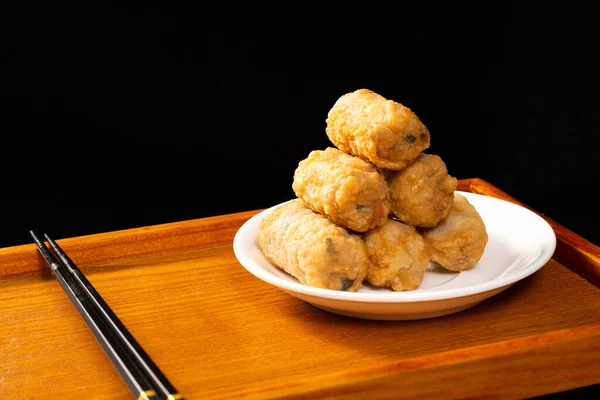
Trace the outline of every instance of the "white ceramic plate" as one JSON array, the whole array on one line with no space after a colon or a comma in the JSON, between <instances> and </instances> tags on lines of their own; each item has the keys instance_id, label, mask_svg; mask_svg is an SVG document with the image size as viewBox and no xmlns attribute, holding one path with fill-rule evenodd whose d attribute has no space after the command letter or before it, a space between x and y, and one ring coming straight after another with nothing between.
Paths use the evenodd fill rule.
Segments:
<instances>
[{"instance_id":1,"label":"white ceramic plate","mask_svg":"<svg viewBox=\"0 0 600 400\"><path fill-rule=\"evenodd\" d=\"M556 245L556 237L552 228L543 218L528 209L503 200L467 192L455 191L465 196L480 214L486 226L489 239L482 257L473 269L457 273L445 271L431 263L420 286L412 291L396 292L386 288L374 288L365 283L357 292L347 292L313 287L301 284L296 278L277 268L265 259L257 242L256 235L259 222L278 205L265 210L248 220L236 233L233 244L234 252L239 262L254 276L282 290L323 310L351 317L382 320L407 320L428 318L446 315L467 309L497 294L540 269L553 255Z\"/></svg>"}]
</instances>

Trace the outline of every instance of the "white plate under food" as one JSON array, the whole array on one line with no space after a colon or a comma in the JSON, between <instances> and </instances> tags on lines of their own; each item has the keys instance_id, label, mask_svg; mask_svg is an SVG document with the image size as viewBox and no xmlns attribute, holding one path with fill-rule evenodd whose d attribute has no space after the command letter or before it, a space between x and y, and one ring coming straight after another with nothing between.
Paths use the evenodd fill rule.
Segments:
<instances>
[{"instance_id":1,"label":"white plate under food","mask_svg":"<svg viewBox=\"0 0 600 400\"><path fill-rule=\"evenodd\" d=\"M488 242L480 260L472 269L460 272L449 272L431 263L419 287L411 291L396 292L387 288L375 288L366 283L357 292L347 292L313 287L302 284L294 277L274 266L264 257L257 241L257 229L260 221L278 205L265 210L254 216L241 226L235 236L233 243L234 252L241 265L258 278L286 292L319 308L333 313L360 318L382 320L409 320L436 317L455 313L469 308L499 293L537 271L552 257L556 246L556 237L554 231L544 219L528 209L507 201L468 192L455 191L465 196L480 214L486 226Z\"/></svg>"}]
</instances>

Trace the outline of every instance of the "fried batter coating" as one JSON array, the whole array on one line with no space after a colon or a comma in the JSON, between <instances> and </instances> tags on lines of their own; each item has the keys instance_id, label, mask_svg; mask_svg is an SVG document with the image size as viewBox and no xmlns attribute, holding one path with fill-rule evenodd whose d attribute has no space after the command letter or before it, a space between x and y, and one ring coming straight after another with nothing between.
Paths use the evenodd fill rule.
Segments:
<instances>
[{"instance_id":1,"label":"fried batter coating","mask_svg":"<svg viewBox=\"0 0 600 400\"><path fill-rule=\"evenodd\" d=\"M449 215L439 223L436 227L424 229L421 233L426 241L432 248L432 260L451 271L461 271L473 268L482 257L488 240L488 236L484 222L475 207L463 196L455 193L452 210Z\"/></svg>"},{"instance_id":2,"label":"fried batter coating","mask_svg":"<svg viewBox=\"0 0 600 400\"><path fill-rule=\"evenodd\" d=\"M354 291L361 287L370 261L367 252L366 245L360 237L344 228L336 225L324 216L313 211L300 199L294 199L277 207L260 222L257 235L258 243L266 259L274 265L295 277L303 284L315 287L337 290Z\"/></svg>"},{"instance_id":3,"label":"fried batter coating","mask_svg":"<svg viewBox=\"0 0 600 400\"><path fill-rule=\"evenodd\" d=\"M300 161L295 171L292 187L297 197L303 199L310 208L328 217L332 222L357 232L363 232L382 224L387 220L390 208L389 190L383 173L371 164L359 158L344 153L333 147L329 147L324 150L313 150L306 159Z\"/></svg>"},{"instance_id":4,"label":"fried batter coating","mask_svg":"<svg viewBox=\"0 0 600 400\"><path fill-rule=\"evenodd\" d=\"M448 216L452 208L454 193L458 182L456 178L449 175L445 164L439 156L422 153L411 165L400 171L389 171L386 176L390 192L391 204L390 212L403 222L416 227L434 227L444 218Z\"/></svg>"},{"instance_id":5,"label":"fried batter coating","mask_svg":"<svg viewBox=\"0 0 600 400\"><path fill-rule=\"evenodd\" d=\"M416 289L422 281L431 257L431 251L424 239L415 228L398 221L388 219L386 223L365 233L363 237L372 263L367 270L366 280L374 286L383 287L390 287L396 291L407 291Z\"/></svg>"},{"instance_id":6,"label":"fried batter coating","mask_svg":"<svg viewBox=\"0 0 600 400\"><path fill-rule=\"evenodd\" d=\"M326 121L326 133L331 142L343 152L354 155L372 163L378 167L393 170L403 169L425 150L430 147L430 132L413 111L399 103L388 99L368 89L360 89L341 96L329 111Z\"/></svg>"}]
</instances>

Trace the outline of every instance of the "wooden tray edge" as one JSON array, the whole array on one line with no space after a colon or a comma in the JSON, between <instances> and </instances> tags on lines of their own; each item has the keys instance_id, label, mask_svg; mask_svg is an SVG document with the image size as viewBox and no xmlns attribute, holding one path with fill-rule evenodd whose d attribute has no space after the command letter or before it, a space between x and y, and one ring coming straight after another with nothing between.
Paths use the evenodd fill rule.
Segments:
<instances>
[{"instance_id":1,"label":"wooden tray edge","mask_svg":"<svg viewBox=\"0 0 600 400\"><path fill-rule=\"evenodd\" d=\"M177 252L189 251L210 246L230 245L233 237L241 225L259 211L247 211L226 215L216 216L115 231L61 239L54 238L76 263L81 267L95 266L99 264L116 262L127 259L131 260ZM48 267L34 244L23 245L0 248L0 280L13 277L46 271Z\"/></svg>"},{"instance_id":2,"label":"wooden tray edge","mask_svg":"<svg viewBox=\"0 0 600 400\"><path fill-rule=\"evenodd\" d=\"M600 287L600 248L586 239L539 212L533 209L497 187L486 181L480 178L460 179L457 189L460 190L502 199L520 205L537 214L546 220L555 232L557 239L557 245L553 258L560 263L598 287Z\"/></svg>"},{"instance_id":3,"label":"wooden tray edge","mask_svg":"<svg viewBox=\"0 0 600 400\"><path fill-rule=\"evenodd\" d=\"M449 393L458 398L479 398L484 391L486 398L528 398L593 385L600 383L600 373L593 367L600 364L600 324L592 324L529 336L412 358L380 365L371 368L337 372L294 381L265 386L234 393L228 393L226 397L215 396L208 399L303 399L356 398L361 396L372 398L416 398L439 399L447 398ZM469 376L469 385L456 385L465 378ZM496 381L489 381L488 376L502 376Z\"/></svg>"}]
</instances>

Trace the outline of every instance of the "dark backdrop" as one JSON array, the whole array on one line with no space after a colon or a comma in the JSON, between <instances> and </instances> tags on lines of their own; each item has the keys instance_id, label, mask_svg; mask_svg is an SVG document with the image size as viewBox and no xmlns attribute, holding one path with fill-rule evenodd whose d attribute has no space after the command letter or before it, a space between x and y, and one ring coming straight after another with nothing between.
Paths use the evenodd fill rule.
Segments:
<instances>
[{"instance_id":1,"label":"dark backdrop","mask_svg":"<svg viewBox=\"0 0 600 400\"><path fill-rule=\"evenodd\" d=\"M527 9L504 3L502 8L477 9L458 5L388 8L374 4L352 9L354 16L291 5L289 10L272 7L239 10L233 6L199 9L109 6L7 10L2 13L1 164L0 247L32 242L27 232L32 228L62 238L267 207L294 196L291 187L294 168L312 150L330 145L324 131L327 112L340 95L365 87L412 108L431 131L431 152L441 156L454 177L481 177L597 244L598 203L593 191L600 177L597 161L600 121L600 38L598 6Z\"/></svg>"}]
</instances>

